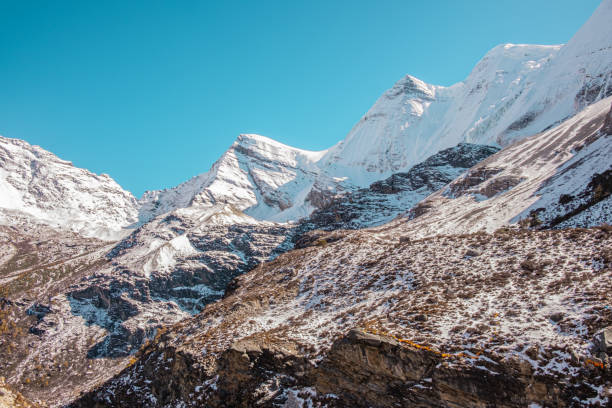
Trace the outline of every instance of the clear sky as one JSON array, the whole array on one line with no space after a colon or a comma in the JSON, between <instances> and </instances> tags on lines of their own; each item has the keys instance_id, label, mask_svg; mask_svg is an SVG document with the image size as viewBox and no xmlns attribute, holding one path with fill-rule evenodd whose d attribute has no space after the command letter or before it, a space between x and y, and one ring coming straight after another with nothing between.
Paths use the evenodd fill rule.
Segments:
<instances>
[{"instance_id":1,"label":"clear sky","mask_svg":"<svg viewBox=\"0 0 612 408\"><path fill-rule=\"evenodd\" d=\"M317 150L326 149L341 139L384 91L407 72L429 83L448 85L463 80L477 62L491 47L504 42L554 44L567 42L598 6L600 0L392 0L176 1L138 0L72 1L0 0L0 135L24 139L96 173L108 173L124 187L139 197L144 190L170 187L207 170L240 133L258 133L299 148Z\"/></svg>"}]
</instances>

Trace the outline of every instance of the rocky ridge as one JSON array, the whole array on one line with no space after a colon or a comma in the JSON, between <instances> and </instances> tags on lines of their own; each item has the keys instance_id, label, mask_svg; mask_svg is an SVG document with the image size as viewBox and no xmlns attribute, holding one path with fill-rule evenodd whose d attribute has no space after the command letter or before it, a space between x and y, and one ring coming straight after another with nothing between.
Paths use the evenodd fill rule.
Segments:
<instances>
[{"instance_id":1,"label":"rocky ridge","mask_svg":"<svg viewBox=\"0 0 612 408\"><path fill-rule=\"evenodd\" d=\"M440 151L403 173L396 173L385 179L372 183L369 187L327 196L327 202L312 212L310 216L301 220L296 228L298 237L307 231L315 229L328 230L367 228L384 224L398 217L404 216L417 203L446 185L476 164L499 150L495 147L462 143L457 146Z\"/></svg>"}]
</instances>

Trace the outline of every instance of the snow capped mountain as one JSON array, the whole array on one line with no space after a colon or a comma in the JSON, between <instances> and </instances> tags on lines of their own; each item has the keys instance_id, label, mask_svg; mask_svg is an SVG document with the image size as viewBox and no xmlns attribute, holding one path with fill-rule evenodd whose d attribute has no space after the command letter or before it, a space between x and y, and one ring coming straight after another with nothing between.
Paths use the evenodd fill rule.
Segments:
<instances>
[{"instance_id":1,"label":"snow capped mountain","mask_svg":"<svg viewBox=\"0 0 612 408\"><path fill-rule=\"evenodd\" d=\"M573 115L589 104L612 94L612 24L612 0L604 0L593 15L565 46L520 45L506 44L498 46L487 53L464 81L449 87L430 85L408 75L383 94L343 141L331 148L322 161L333 175L347 174L354 183L363 185L386 176L392 172L403 171L431 154L462 142L505 146L514 141L543 130Z\"/></svg>"},{"instance_id":2,"label":"snow capped mountain","mask_svg":"<svg viewBox=\"0 0 612 408\"><path fill-rule=\"evenodd\" d=\"M404 170L434 153L462 142L485 144L499 144L501 136L522 114L508 111L526 89L534 85L533 77L558 53L560 46L515 45L505 44L494 48L478 63L468 78L463 82L447 87L429 85L409 75L396 83L389 91L385 92L370 110L351 131L345 140L333 147L324 159L331 172L355 172L362 168L367 172L359 177L371 181L389 173Z\"/></svg>"},{"instance_id":3,"label":"snow capped mountain","mask_svg":"<svg viewBox=\"0 0 612 408\"><path fill-rule=\"evenodd\" d=\"M612 94L612 28L608 23L612 18L612 0L605 0L593 15L567 45L527 45L501 44L487 53L464 81L448 87L427 84L409 74L383 94L342 141L324 152L310 152L293 148L258 135L241 135L225 154L214 164L211 170L173 189L146 193L142 200L141 221L174 209L189 206L209 206L219 202L230 204L259 220L284 222L295 221L328 204L330 197L336 192L355 190L398 172L405 172L428 157L463 142L487 145L505 146L557 124L594 102Z\"/></svg>"},{"instance_id":4,"label":"snow capped mountain","mask_svg":"<svg viewBox=\"0 0 612 408\"><path fill-rule=\"evenodd\" d=\"M210 171L200 175L172 189L147 192L140 201L142 206L142 219L146 220L177 208L194 207L204 208L219 204L228 204L258 219L282 222L307 216L313 207L306 202L308 195L317 181L324 178L316 163L326 152L314 152L293 148L260 135L242 134L212 167Z\"/></svg>"},{"instance_id":5,"label":"snow capped mountain","mask_svg":"<svg viewBox=\"0 0 612 408\"><path fill-rule=\"evenodd\" d=\"M73 166L71 162L65 161L38 146L33 146L24 141L0 136L0 224L14 224L16 220L26 216L42 223L71 230L86 236L108 239L116 239L125 233L123 229L137 221L138 205L132 194L124 190L106 174L98 175Z\"/></svg>"},{"instance_id":6,"label":"snow capped mountain","mask_svg":"<svg viewBox=\"0 0 612 408\"><path fill-rule=\"evenodd\" d=\"M259 135L242 134L209 170L172 189L146 192L138 203L109 178L71 168L81 176L65 177L64 184L54 184L47 179L39 187L54 192L49 199L35 198L34 182L26 199L22 192L31 173L40 179L42 172L34 172L27 159L21 161L19 172L14 172L5 158L3 182L6 192L0 200L0 206L6 209L19 209L46 221L91 235L112 237L124 227L136 222L140 224L179 208L211 208L225 203L258 220L279 222L296 221L327 205L336 193L356 190L398 172L405 172L431 155L464 142L485 145L504 146L555 125L590 104L612 94L612 28L608 23L612 18L612 0L605 0L578 33L564 46L521 45L507 44L497 46L486 54L464 81L449 87L431 85L409 75L399 81L378 100L342 141L325 151L312 152L294 148ZM61 188L85 194L82 198L58 199ZM21 183L15 180L17 174L23 174ZM53 157L45 151L44 157Z\"/></svg>"}]
</instances>

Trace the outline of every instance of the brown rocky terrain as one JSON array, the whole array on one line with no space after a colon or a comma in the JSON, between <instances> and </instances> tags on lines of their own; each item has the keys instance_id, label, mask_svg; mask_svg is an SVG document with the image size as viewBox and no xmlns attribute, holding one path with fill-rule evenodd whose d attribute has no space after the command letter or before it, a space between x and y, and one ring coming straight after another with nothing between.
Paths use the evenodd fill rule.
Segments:
<instances>
[{"instance_id":1,"label":"brown rocky terrain","mask_svg":"<svg viewBox=\"0 0 612 408\"><path fill-rule=\"evenodd\" d=\"M544 406L601 406L608 403L612 376L608 355L592 342L595 334L612 323L609 292L612 288L612 231L610 227L548 231L502 229L492 234L482 233L454 236L439 236L416 240L400 239L403 229L353 232L332 243L314 245L285 254L238 278L225 299L207 306L202 313L161 333L140 351L138 361L114 379L82 397L72 406L382 406L523 407L535 402Z\"/></svg>"}]
</instances>

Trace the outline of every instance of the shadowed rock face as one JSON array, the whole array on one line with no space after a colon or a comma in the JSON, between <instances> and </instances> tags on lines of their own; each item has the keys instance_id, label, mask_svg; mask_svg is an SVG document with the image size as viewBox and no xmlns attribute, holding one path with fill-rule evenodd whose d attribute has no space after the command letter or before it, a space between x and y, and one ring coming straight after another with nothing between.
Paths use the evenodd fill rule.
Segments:
<instances>
[{"instance_id":1,"label":"shadowed rock face","mask_svg":"<svg viewBox=\"0 0 612 408\"><path fill-rule=\"evenodd\" d=\"M209 407L276 407L291 402L291 393L278 391L288 389L313 403L329 407L388 407L393 406L466 408L495 406L505 408L526 407L532 400L548 406L566 407L568 390L553 378L535 375L529 364L516 360L506 361L503 365L490 361L483 361L477 367L448 359L435 352L405 345L394 338L365 332L364 329L354 329L334 343L328 353L316 364L306 358L295 344L284 342L275 343L263 337L254 337L236 342L220 356L215 377L203 381L207 376L204 367L188 353L172 348L164 351L163 357L173 362L169 369L154 372L145 365L142 373L154 382L149 386L155 392L155 406L163 406L178 400L197 400ZM140 407L149 406L141 394L129 392L125 387L113 392L112 403ZM70 407L105 407L108 401L102 398L103 394L89 393L74 403ZM152 351L148 358L154 358L160 355Z\"/></svg>"},{"instance_id":2,"label":"shadowed rock face","mask_svg":"<svg viewBox=\"0 0 612 408\"><path fill-rule=\"evenodd\" d=\"M503 366L486 363L480 368L451 363L433 352L403 345L393 338L352 330L346 337L335 342L327 358L320 364L316 378L317 389L322 393L335 393L346 404L363 407L413 406L424 407L472 407L477 406L524 407L531 401L536 400L556 406L562 405L559 398L560 390L552 380L535 380L529 372L521 373L518 364L514 363Z\"/></svg>"},{"instance_id":3,"label":"shadowed rock face","mask_svg":"<svg viewBox=\"0 0 612 408\"><path fill-rule=\"evenodd\" d=\"M324 205L312 213L309 217L301 221L297 229L301 233L315 229L329 230L346 229L356 229L380 225L406 213L422 199L446 185L468 169L489 156L500 150L496 147L462 143L454 147L443 150L411 168L408 172L394 174L386 179L373 183L367 188L333 197L326 196L324 200L317 200Z\"/></svg>"}]
</instances>

